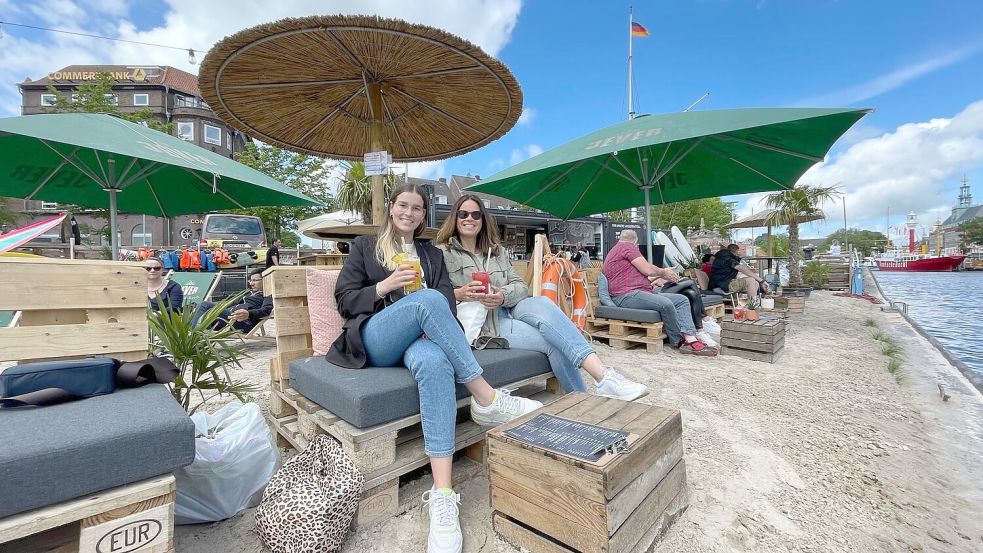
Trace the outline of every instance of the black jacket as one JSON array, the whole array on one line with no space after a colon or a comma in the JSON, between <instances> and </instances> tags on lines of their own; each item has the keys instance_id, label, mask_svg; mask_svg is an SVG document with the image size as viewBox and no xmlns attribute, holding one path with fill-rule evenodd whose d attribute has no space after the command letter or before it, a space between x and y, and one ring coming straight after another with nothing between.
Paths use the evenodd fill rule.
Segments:
<instances>
[{"instance_id":1,"label":"black jacket","mask_svg":"<svg viewBox=\"0 0 983 553\"><path fill-rule=\"evenodd\" d=\"M738 272L736 268L741 263L741 258L735 255L728 248L723 248L715 254L713 266L712 264L708 289L712 290L717 287L727 291L731 280L737 276Z\"/></svg>"},{"instance_id":2,"label":"black jacket","mask_svg":"<svg viewBox=\"0 0 983 553\"><path fill-rule=\"evenodd\" d=\"M380 264L375 257L376 236L359 236L351 244L349 255L339 275L335 290L335 297L340 313L346 320L341 334L328 351L326 357L328 361L345 368L364 368L367 362L367 356L360 335L361 326L371 317L401 297L401 291L394 292L381 299L376 297L376 284L386 279L392 272ZM453 287L448 276L441 251L428 242L416 240L415 245L421 259L421 266L427 287L438 290L447 298L451 311L456 314L456 304Z\"/></svg>"},{"instance_id":3,"label":"black jacket","mask_svg":"<svg viewBox=\"0 0 983 553\"><path fill-rule=\"evenodd\" d=\"M273 309L273 300L272 296L264 296L262 292L255 292L249 294L244 297L241 303L231 308L232 312L241 309L246 309L249 313L249 320L257 324L261 319L270 315Z\"/></svg>"}]
</instances>

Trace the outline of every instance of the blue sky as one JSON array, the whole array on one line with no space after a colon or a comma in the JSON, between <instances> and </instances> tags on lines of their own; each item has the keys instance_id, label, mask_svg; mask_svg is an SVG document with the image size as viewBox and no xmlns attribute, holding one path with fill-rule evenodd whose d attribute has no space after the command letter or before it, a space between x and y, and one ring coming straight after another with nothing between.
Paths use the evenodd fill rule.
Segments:
<instances>
[{"instance_id":1,"label":"blue sky","mask_svg":"<svg viewBox=\"0 0 983 553\"><path fill-rule=\"evenodd\" d=\"M839 185L845 191L851 226L883 230L886 207L896 214L914 209L923 223L948 215L963 173L969 177L976 201L983 199L983 3L975 0L924 2L840 0L778 1L676 0L638 3L634 8L635 20L647 27L652 36L634 39L636 107L640 113L678 112L708 91L711 96L695 109L800 106L827 107L871 107L876 109L835 145L827 161L804 176L803 182ZM471 40L509 65L523 87L525 112L520 124L503 138L467 156L409 168L411 175L433 177L469 173L486 176L534 154L625 118L628 2L443 0L428 2L285 0L274 5L256 0L234 2L90 0L0 1L0 20L88 32L206 50L216 41L243 28L284 17L336 13L370 13L438 26ZM105 42L4 26L0 47L0 116L17 115L20 107L15 83L75 63L169 64L196 73L182 52ZM841 225L842 206L829 206L836 219L806 228L806 234L822 234ZM739 197L741 213L761 209L758 196Z\"/></svg>"}]
</instances>

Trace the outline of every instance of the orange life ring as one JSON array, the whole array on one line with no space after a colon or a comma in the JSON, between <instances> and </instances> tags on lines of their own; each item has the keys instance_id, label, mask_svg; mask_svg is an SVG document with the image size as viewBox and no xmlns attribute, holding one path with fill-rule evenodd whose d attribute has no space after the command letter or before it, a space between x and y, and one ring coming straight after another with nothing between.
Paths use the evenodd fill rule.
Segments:
<instances>
[{"instance_id":1,"label":"orange life ring","mask_svg":"<svg viewBox=\"0 0 983 553\"><path fill-rule=\"evenodd\" d=\"M570 319L581 331L585 328L587 319L588 303L589 302L585 279L571 261L558 257L548 256L544 261L544 268L540 293L559 306L565 312L569 312ZM561 282L565 287L561 304Z\"/></svg>"}]
</instances>

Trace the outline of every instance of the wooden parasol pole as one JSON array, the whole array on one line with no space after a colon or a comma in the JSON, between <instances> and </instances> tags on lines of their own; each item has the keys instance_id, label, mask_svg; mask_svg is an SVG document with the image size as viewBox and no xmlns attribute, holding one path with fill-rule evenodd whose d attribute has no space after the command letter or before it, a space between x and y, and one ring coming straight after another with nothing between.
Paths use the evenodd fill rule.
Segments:
<instances>
[{"instance_id":1,"label":"wooden parasol pole","mask_svg":"<svg viewBox=\"0 0 983 553\"><path fill-rule=\"evenodd\" d=\"M383 137L383 116L381 86L378 82L368 82L367 89L371 112L371 117L369 125L370 137L370 148L372 152L382 151L385 147ZM373 175L371 179L372 189L372 224L377 226L381 225L385 216L384 175Z\"/></svg>"},{"instance_id":2,"label":"wooden parasol pole","mask_svg":"<svg viewBox=\"0 0 983 553\"><path fill-rule=\"evenodd\" d=\"M767 227L767 251L768 249L767 255L772 258L773 254L772 241L772 228L769 224Z\"/></svg>"}]
</instances>

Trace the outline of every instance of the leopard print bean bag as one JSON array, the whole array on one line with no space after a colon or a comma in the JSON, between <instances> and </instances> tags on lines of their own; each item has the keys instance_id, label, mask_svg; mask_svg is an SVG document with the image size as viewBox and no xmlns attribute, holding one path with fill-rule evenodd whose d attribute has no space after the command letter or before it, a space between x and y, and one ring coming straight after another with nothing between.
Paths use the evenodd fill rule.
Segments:
<instances>
[{"instance_id":1,"label":"leopard print bean bag","mask_svg":"<svg viewBox=\"0 0 983 553\"><path fill-rule=\"evenodd\" d=\"M260 505L255 512L256 529L262 540L276 553L318 553L340 551L357 508L363 485L363 478L340 445L328 436L318 434L305 450L287 461L269 482Z\"/></svg>"}]
</instances>

